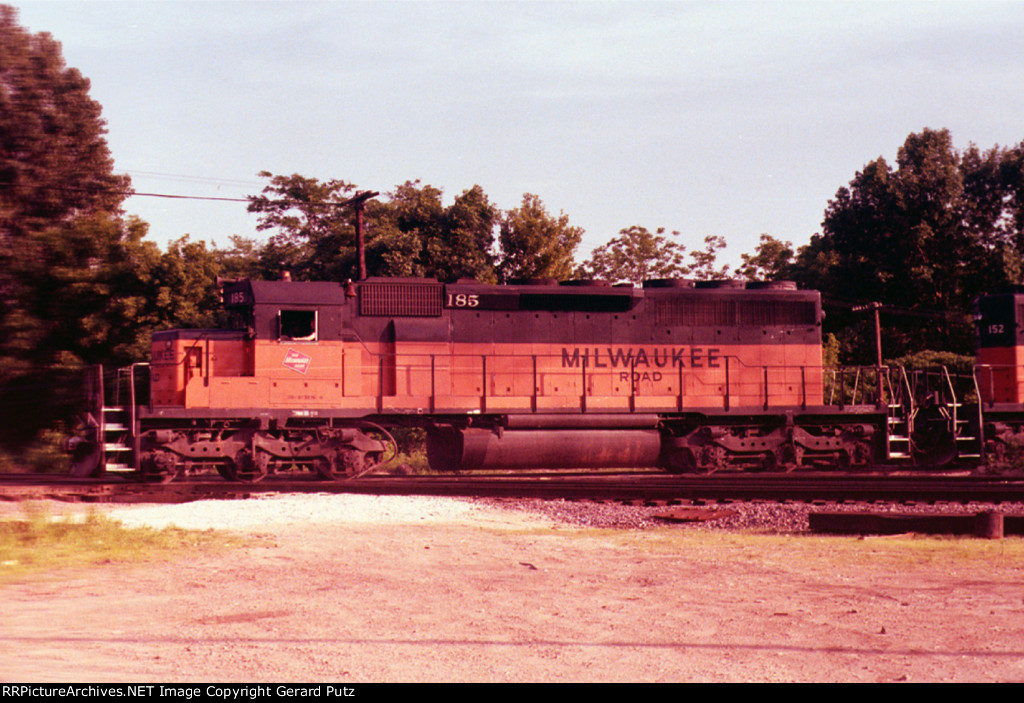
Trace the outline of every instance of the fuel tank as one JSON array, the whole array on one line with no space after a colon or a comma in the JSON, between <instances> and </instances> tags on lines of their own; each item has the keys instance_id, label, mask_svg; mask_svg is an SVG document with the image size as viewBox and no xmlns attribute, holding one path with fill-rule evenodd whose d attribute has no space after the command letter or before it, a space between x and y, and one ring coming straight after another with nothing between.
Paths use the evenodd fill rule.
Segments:
<instances>
[{"instance_id":1,"label":"fuel tank","mask_svg":"<svg viewBox=\"0 0 1024 703\"><path fill-rule=\"evenodd\" d=\"M628 467L654 467L657 463L661 448L661 436L657 429L543 429L515 430L472 428L463 429L450 426L440 426L427 431L427 453L431 469L442 471L609 468Z\"/></svg>"}]
</instances>

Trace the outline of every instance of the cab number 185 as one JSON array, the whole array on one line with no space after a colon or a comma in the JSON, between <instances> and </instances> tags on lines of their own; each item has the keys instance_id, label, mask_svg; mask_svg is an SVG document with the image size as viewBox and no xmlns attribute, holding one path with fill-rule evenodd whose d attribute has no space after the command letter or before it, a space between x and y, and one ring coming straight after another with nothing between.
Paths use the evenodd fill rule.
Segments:
<instances>
[{"instance_id":1,"label":"cab number 185","mask_svg":"<svg viewBox=\"0 0 1024 703\"><path fill-rule=\"evenodd\" d=\"M447 299L447 307L464 308L474 308L479 306L479 295L475 294L448 294Z\"/></svg>"}]
</instances>

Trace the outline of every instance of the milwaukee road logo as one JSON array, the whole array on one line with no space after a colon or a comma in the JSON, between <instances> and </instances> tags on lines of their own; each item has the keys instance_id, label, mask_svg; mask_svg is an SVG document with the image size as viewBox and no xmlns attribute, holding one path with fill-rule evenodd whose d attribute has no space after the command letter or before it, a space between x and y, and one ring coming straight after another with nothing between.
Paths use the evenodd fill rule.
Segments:
<instances>
[{"instance_id":1,"label":"milwaukee road logo","mask_svg":"<svg viewBox=\"0 0 1024 703\"><path fill-rule=\"evenodd\" d=\"M305 374L310 366L311 357L293 349L289 349L283 361L284 366L300 373Z\"/></svg>"},{"instance_id":2,"label":"milwaukee road logo","mask_svg":"<svg viewBox=\"0 0 1024 703\"><path fill-rule=\"evenodd\" d=\"M720 368L724 363L720 348L686 347L655 349L649 353L645 348L620 347L576 347L571 349L563 347L561 351L562 368L577 368L581 367L595 369L607 368L614 369Z\"/></svg>"}]
</instances>

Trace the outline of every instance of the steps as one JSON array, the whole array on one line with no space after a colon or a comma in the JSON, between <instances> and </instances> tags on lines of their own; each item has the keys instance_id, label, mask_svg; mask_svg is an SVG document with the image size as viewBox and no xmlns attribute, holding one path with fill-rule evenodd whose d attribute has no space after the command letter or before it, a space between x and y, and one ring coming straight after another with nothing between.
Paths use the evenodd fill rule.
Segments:
<instances>
[{"instance_id":1,"label":"steps","mask_svg":"<svg viewBox=\"0 0 1024 703\"><path fill-rule=\"evenodd\" d=\"M103 463L107 472L118 473L131 472L135 471L134 462L134 442L132 437L130 413L129 408L118 406L103 406L101 410L100 431L100 439L103 449Z\"/></svg>"}]
</instances>

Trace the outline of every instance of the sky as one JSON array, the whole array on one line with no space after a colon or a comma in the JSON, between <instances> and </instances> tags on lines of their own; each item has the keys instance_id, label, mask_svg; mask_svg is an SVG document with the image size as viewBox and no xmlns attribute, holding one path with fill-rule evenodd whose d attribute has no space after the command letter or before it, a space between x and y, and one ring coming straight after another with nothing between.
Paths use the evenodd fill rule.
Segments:
<instances>
[{"instance_id":1,"label":"sky","mask_svg":"<svg viewBox=\"0 0 1024 703\"><path fill-rule=\"evenodd\" d=\"M386 193L410 179L443 189L446 204L477 183L500 209L517 208L526 192L538 195L552 214L564 213L585 232L578 259L632 225L678 231L680 244L700 249L705 235L722 235L729 245L722 259L732 264L754 249L762 232L800 246L818 231L828 201L870 161L881 156L891 163L909 133L948 127L957 148L1007 146L1024 142L1024 0L956 2L600 2L295 2L44 2L15 0L22 26L60 40L66 62L91 80L91 96L102 105L116 172L130 174L136 192L242 199L263 189L260 171L342 181ZM185 234L225 248L231 234L263 238L244 203L131 197L125 209L150 224L149 237L162 245Z\"/></svg>"}]
</instances>

